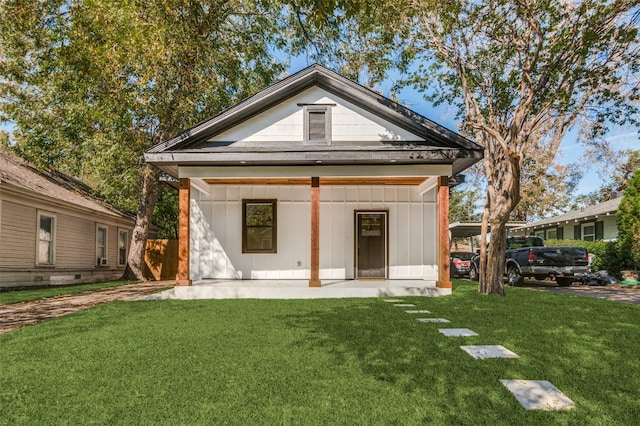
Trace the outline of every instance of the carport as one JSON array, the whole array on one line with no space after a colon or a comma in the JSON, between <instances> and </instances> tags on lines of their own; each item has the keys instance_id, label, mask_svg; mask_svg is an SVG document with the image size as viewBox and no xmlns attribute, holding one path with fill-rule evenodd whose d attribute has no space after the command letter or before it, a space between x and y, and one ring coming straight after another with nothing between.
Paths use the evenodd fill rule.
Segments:
<instances>
[{"instance_id":1,"label":"carport","mask_svg":"<svg viewBox=\"0 0 640 426\"><path fill-rule=\"evenodd\" d=\"M472 221L458 221L456 222L450 223L449 227L450 237L450 242L454 239L461 239L468 238L471 249L474 253L476 249L474 246L473 237L480 235L481 233L482 222ZM506 224L508 231L522 226L526 224L525 222L510 222ZM490 233L490 226L488 229L488 233Z\"/></svg>"}]
</instances>

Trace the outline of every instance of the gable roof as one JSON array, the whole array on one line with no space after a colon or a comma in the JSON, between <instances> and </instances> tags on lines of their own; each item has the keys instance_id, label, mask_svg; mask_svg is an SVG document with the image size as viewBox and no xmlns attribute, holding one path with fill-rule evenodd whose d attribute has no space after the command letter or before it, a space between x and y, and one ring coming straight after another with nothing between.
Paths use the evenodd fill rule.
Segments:
<instances>
[{"instance_id":1,"label":"gable roof","mask_svg":"<svg viewBox=\"0 0 640 426\"><path fill-rule=\"evenodd\" d=\"M121 212L93 195L89 186L67 174L56 170L39 170L25 160L7 151L0 149L0 189L7 186L12 187L23 193L30 193L49 198L65 204L74 206L117 217L132 219L132 217Z\"/></svg>"},{"instance_id":2,"label":"gable roof","mask_svg":"<svg viewBox=\"0 0 640 426\"><path fill-rule=\"evenodd\" d=\"M240 164L265 165L296 164L312 164L321 159L326 164L382 164L392 159L398 164L452 164L454 175L483 158L483 147L409 109L320 65L314 64L280 81L232 107L153 147L145 153L145 160L176 176L178 165L227 165ZM333 146L317 147L301 146L297 149L286 147L234 147L232 143L224 146L205 146L207 141L216 135L228 130L261 113L314 86L318 87L340 98L417 136L422 140L410 141L386 141L376 147L368 146ZM327 161L327 151L339 153ZM376 157L372 152L381 154Z\"/></svg>"},{"instance_id":3,"label":"gable roof","mask_svg":"<svg viewBox=\"0 0 640 426\"><path fill-rule=\"evenodd\" d=\"M615 214L622 199L622 196L593 205L588 206L559 215L548 218L535 222L527 224L514 230L525 229L533 227L542 227L546 225L552 225L560 222L573 221L591 218L595 218L596 216L611 215Z\"/></svg>"}]
</instances>

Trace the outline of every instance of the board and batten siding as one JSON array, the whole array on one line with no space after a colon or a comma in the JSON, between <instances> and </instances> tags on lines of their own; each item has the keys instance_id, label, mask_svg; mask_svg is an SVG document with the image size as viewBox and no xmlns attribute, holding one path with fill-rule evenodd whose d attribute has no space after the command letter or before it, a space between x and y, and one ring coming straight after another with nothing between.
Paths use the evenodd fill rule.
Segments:
<instances>
[{"instance_id":1,"label":"board and batten siding","mask_svg":"<svg viewBox=\"0 0 640 426\"><path fill-rule=\"evenodd\" d=\"M313 87L295 96L287 101L264 112L244 122L242 126L238 126L215 136L211 141L216 142L236 142L233 146L241 146L245 143L255 143L274 142L281 143L294 142L303 143L304 131L303 107L297 104L336 104L330 107L331 121L331 139L334 144L351 141L366 142L421 140L423 139L405 130L370 113L365 110L318 87Z\"/></svg>"},{"instance_id":2,"label":"board and batten siding","mask_svg":"<svg viewBox=\"0 0 640 426\"><path fill-rule=\"evenodd\" d=\"M211 185L208 193L192 189L190 228L191 260L191 279L308 279L310 275L310 188L304 186L246 185ZM320 214L320 279L353 279L355 265L354 232L354 212L360 210L389 211L389 279L437 279L436 224L435 190L420 196L416 187L402 186L325 186L320 188L321 209ZM242 199L277 199L277 254L242 254Z\"/></svg>"}]
</instances>

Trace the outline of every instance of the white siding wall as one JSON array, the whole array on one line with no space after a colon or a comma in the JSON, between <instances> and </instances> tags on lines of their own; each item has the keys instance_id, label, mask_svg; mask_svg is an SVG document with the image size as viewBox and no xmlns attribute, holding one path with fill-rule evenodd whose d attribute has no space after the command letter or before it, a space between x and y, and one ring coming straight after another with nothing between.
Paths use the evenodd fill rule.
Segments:
<instances>
[{"instance_id":1,"label":"white siding wall","mask_svg":"<svg viewBox=\"0 0 640 426\"><path fill-rule=\"evenodd\" d=\"M296 105L300 103L311 104L316 103L337 104L331 108L332 138L333 142L356 141L411 140L421 140L423 139L372 114L319 88L314 87L290 99L286 102L270 109L234 128L215 136L212 140L226 142L232 141L249 142L303 142L303 107Z\"/></svg>"},{"instance_id":2,"label":"white siding wall","mask_svg":"<svg viewBox=\"0 0 640 426\"><path fill-rule=\"evenodd\" d=\"M303 186L211 186L208 194L192 188L191 217L191 278L195 280L211 278L240 279L309 279L310 237L310 188ZM436 256L436 217L435 190L421 197L415 187L399 186L345 187L327 186L320 188L321 199L320 226L320 279L354 279L354 211L359 210L389 210L389 279L437 279ZM242 222L242 199L273 199L277 199L278 233L278 252L274 254L243 254L241 238Z\"/></svg>"}]
</instances>

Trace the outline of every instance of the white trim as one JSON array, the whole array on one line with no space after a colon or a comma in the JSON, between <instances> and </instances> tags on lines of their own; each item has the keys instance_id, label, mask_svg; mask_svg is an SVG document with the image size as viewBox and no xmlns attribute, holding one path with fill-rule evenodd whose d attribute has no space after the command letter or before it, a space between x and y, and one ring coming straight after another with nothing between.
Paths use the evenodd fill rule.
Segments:
<instances>
[{"instance_id":1,"label":"white trim","mask_svg":"<svg viewBox=\"0 0 640 426\"><path fill-rule=\"evenodd\" d=\"M434 176L430 176L432 177L429 177L418 186L418 191L421 196L437 187L438 183L438 178Z\"/></svg>"},{"instance_id":2,"label":"white trim","mask_svg":"<svg viewBox=\"0 0 640 426\"><path fill-rule=\"evenodd\" d=\"M367 177L371 176L382 177L409 177L450 176L452 172L452 165L435 165L421 164L419 165L396 165L392 166L378 165L362 165L326 166L319 165L311 166L265 166L237 167L233 166L221 167L179 167L179 178L224 178L269 177L311 177L315 176L328 177Z\"/></svg>"},{"instance_id":3,"label":"white trim","mask_svg":"<svg viewBox=\"0 0 640 426\"><path fill-rule=\"evenodd\" d=\"M581 240L586 241L596 241L596 222L595 221L591 222L581 223ZM585 237L587 234L585 234L585 228L589 226L593 226L593 234L588 234L589 236L593 236L591 240L586 240Z\"/></svg>"},{"instance_id":4,"label":"white trim","mask_svg":"<svg viewBox=\"0 0 640 426\"><path fill-rule=\"evenodd\" d=\"M129 238L129 230L124 228L118 228L117 233L118 237L117 244L117 266L122 267L126 267L129 251L129 243L130 245ZM125 240L125 262L123 263L120 262L120 235L124 233L126 235Z\"/></svg>"},{"instance_id":5,"label":"white trim","mask_svg":"<svg viewBox=\"0 0 640 426\"><path fill-rule=\"evenodd\" d=\"M95 244L95 250L96 266L102 266L98 260L99 258L108 259L108 225L103 224L99 223L96 223ZM99 250L100 246L98 245L99 237L99 232L100 228L105 230L104 237L104 256L100 255Z\"/></svg>"},{"instance_id":6,"label":"white trim","mask_svg":"<svg viewBox=\"0 0 640 426\"><path fill-rule=\"evenodd\" d=\"M41 266L54 266L56 263L56 254L57 226L57 214L47 211L37 209L36 230L36 243L35 264ZM52 219L51 234L51 262L40 262L40 221L42 216L47 217Z\"/></svg>"}]
</instances>

